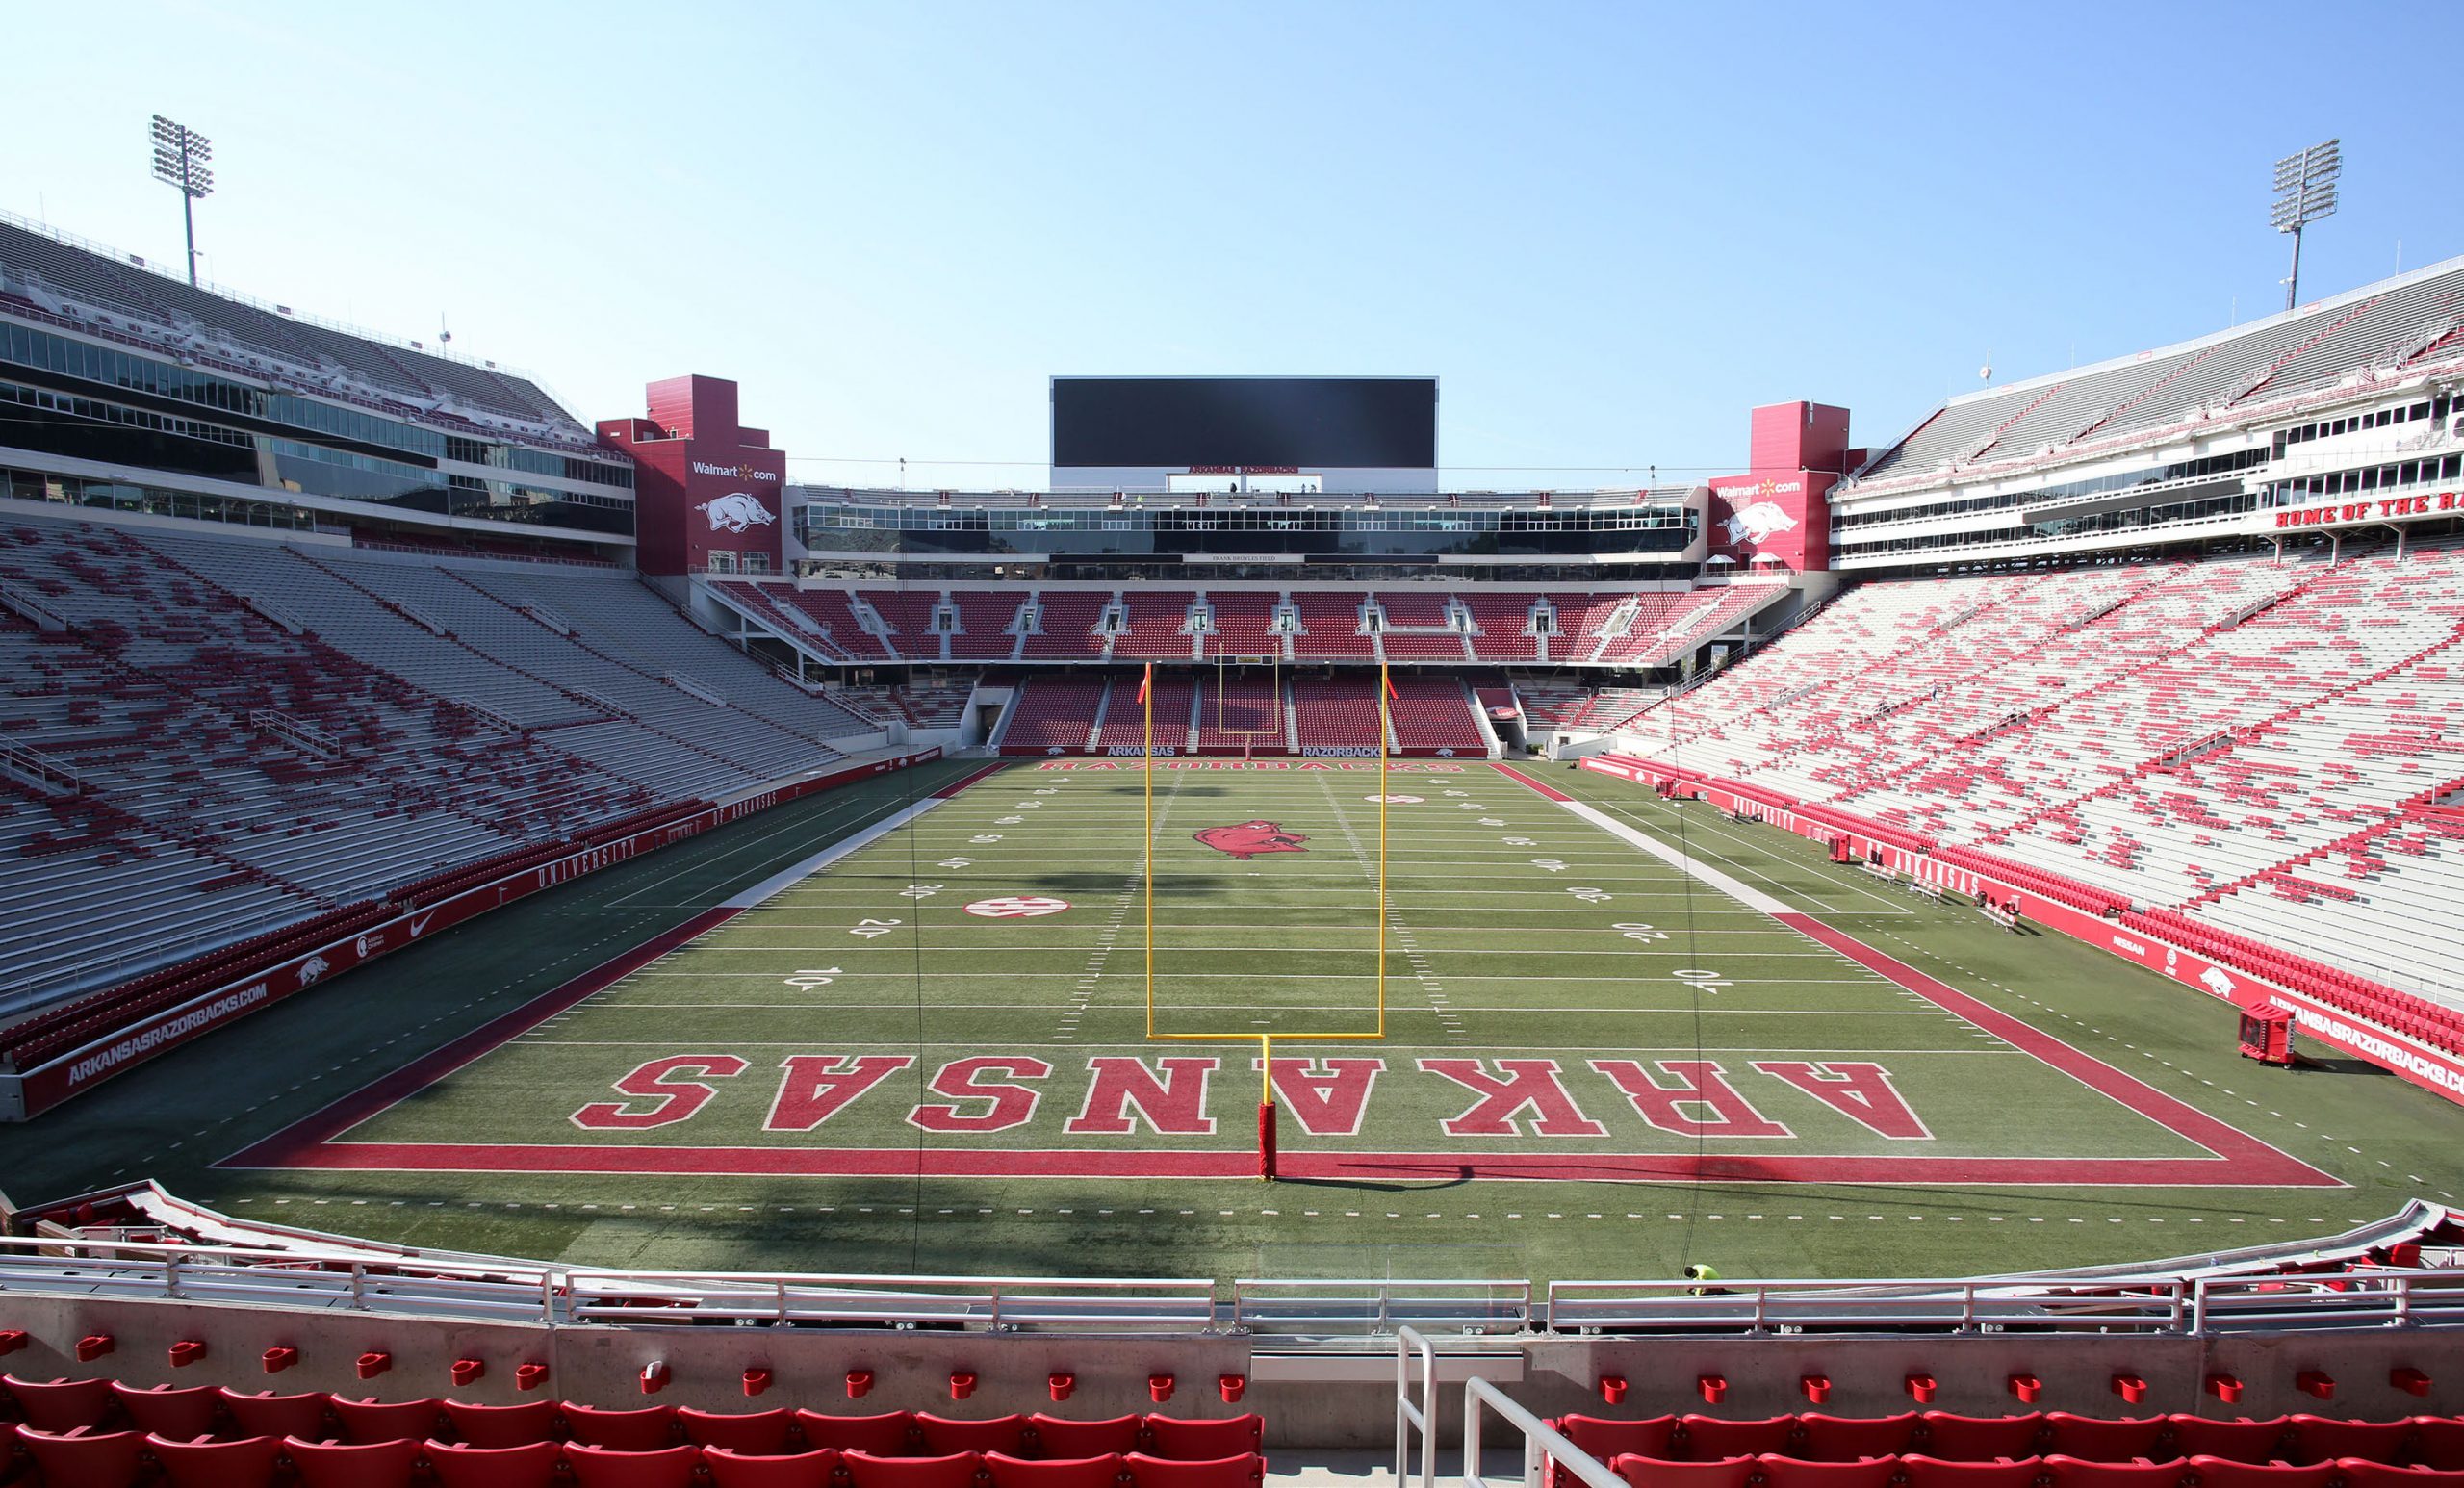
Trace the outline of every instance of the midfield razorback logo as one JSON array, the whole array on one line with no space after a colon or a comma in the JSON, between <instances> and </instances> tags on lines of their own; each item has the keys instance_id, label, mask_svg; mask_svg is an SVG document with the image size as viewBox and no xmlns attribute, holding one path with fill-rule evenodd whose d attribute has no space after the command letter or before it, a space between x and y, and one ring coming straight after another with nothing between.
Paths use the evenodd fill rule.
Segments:
<instances>
[{"instance_id":1,"label":"midfield razorback logo","mask_svg":"<svg viewBox=\"0 0 2464 1488\"><path fill-rule=\"evenodd\" d=\"M1305 852L1306 835L1286 831L1276 822L1261 819L1238 824L1205 829L1193 834L1194 840L1239 859L1245 860L1262 854Z\"/></svg>"}]
</instances>

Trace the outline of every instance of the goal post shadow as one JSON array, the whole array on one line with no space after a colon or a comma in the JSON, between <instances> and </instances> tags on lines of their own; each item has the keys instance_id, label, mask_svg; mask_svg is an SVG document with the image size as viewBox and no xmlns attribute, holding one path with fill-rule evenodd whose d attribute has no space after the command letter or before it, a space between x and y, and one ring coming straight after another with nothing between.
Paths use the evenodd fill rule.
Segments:
<instances>
[{"instance_id":1,"label":"goal post shadow","mask_svg":"<svg viewBox=\"0 0 2464 1488\"><path fill-rule=\"evenodd\" d=\"M1143 963L1145 1039L1158 1042L1253 1042L1258 1046L1261 1088L1257 1126L1258 1177L1270 1182L1277 1176L1279 1117L1273 1084L1272 1042L1279 1038L1288 1042L1380 1042L1386 1038L1388 910L1389 771L1393 688L1385 662L1377 668L1377 835L1374 969L1374 1024L1373 1030L1167 1032L1157 1029L1155 952L1154 717L1153 705L1154 667L1150 661L1145 668L1139 695L1143 713L1142 795ZM1218 721L1222 719L1223 666L1219 657ZM1280 670L1277 664L1276 699L1280 709Z\"/></svg>"}]
</instances>

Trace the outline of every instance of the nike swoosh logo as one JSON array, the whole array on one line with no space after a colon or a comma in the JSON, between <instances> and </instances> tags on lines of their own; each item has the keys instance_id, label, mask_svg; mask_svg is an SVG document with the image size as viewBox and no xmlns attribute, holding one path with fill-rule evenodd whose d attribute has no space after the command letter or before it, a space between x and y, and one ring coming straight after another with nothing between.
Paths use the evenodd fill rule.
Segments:
<instances>
[{"instance_id":1,"label":"nike swoosh logo","mask_svg":"<svg viewBox=\"0 0 2464 1488\"><path fill-rule=\"evenodd\" d=\"M412 918L408 923L408 932L410 936L416 937L421 934L424 927L433 917L435 911L431 911L428 913Z\"/></svg>"}]
</instances>

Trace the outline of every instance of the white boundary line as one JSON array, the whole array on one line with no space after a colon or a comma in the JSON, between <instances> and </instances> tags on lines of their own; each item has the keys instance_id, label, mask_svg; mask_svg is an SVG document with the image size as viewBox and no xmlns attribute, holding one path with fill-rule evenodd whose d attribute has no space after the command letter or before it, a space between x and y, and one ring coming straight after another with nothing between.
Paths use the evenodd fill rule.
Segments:
<instances>
[{"instance_id":1,"label":"white boundary line","mask_svg":"<svg viewBox=\"0 0 2464 1488\"><path fill-rule=\"evenodd\" d=\"M752 910L840 859L868 846L943 803L945 798L928 797L917 801L867 828L729 897L716 907L742 911Z\"/></svg>"}]
</instances>

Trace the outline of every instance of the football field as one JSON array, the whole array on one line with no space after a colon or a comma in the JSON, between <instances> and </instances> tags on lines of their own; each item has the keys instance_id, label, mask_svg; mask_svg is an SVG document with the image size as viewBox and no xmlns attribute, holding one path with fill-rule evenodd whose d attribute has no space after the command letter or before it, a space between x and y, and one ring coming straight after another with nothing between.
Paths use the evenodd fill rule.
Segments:
<instances>
[{"instance_id":1,"label":"football field","mask_svg":"<svg viewBox=\"0 0 2464 1488\"><path fill-rule=\"evenodd\" d=\"M1072 761L1008 768L911 808L745 893L664 955L551 1009L491 1047L460 1047L328 1113L319 1126L234 1162L395 1171L1168 1179L1252 1174L1267 1049L1272 1048L1284 1175L1333 1180L1750 1179L2130 1185L2323 1185L2326 1175L1829 927L1798 906L1508 768L1415 762L1380 777L1373 765L1263 768L1176 760L1153 776L1153 892L1147 888L1145 772ZM1861 907L1868 919L1947 911L1892 897Z\"/></svg>"}]
</instances>

